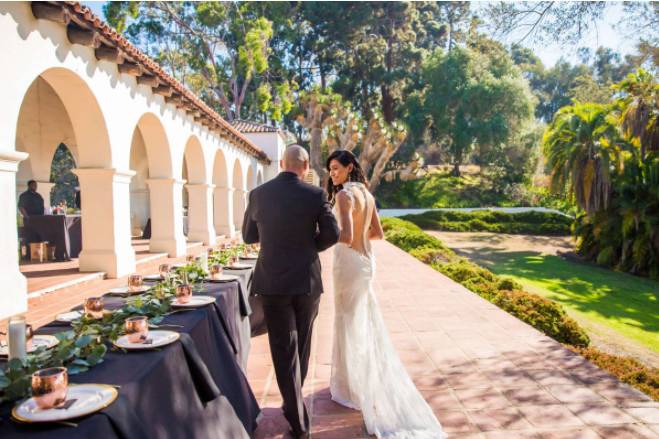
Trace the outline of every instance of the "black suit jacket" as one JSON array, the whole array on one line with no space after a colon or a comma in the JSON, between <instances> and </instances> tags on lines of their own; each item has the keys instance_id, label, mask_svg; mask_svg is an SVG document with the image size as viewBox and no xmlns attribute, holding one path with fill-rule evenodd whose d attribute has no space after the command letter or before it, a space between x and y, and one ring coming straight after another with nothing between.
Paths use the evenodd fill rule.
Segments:
<instances>
[{"instance_id":1,"label":"black suit jacket","mask_svg":"<svg viewBox=\"0 0 659 439\"><path fill-rule=\"evenodd\" d=\"M329 248L338 241L339 229L326 195L322 189L305 183L292 173L282 172L275 178L252 190L249 195L249 203L245 213L242 232L244 242L250 244L260 242L261 249L252 280L251 293L261 295L298 295L322 293L321 267L318 252Z\"/></svg>"}]
</instances>

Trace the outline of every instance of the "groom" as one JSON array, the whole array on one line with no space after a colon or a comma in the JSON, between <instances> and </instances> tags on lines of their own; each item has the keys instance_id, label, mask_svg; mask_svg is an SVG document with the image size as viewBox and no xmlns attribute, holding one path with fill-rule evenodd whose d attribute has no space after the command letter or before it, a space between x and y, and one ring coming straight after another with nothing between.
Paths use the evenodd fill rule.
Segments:
<instances>
[{"instance_id":1,"label":"groom","mask_svg":"<svg viewBox=\"0 0 659 439\"><path fill-rule=\"evenodd\" d=\"M275 369L277 381L284 402L283 412L291 427L292 433L296 438L308 438L310 434L310 422L301 391L307 373L313 323L317 315L320 295L323 291L320 260L317 253L334 245L339 239L339 229L324 190L303 182L303 177L309 170L309 156L305 149L298 145L291 145L286 150L280 164L283 170L277 177L251 191L242 229L243 241L248 244L260 242L261 249L254 273L251 292L262 297L271 353Z\"/></svg>"}]
</instances>

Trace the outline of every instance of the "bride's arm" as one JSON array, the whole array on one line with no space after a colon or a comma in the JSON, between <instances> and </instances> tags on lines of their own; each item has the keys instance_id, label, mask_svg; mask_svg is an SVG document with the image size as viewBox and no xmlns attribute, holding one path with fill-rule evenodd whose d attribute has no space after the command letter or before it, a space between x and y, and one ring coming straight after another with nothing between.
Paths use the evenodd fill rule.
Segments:
<instances>
[{"instance_id":1,"label":"bride's arm","mask_svg":"<svg viewBox=\"0 0 659 439\"><path fill-rule=\"evenodd\" d=\"M369 229L369 239L374 240L379 240L384 238L384 234L377 211L378 210L374 210L371 219L371 223Z\"/></svg>"},{"instance_id":2,"label":"bride's arm","mask_svg":"<svg viewBox=\"0 0 659 439\"><path fill-rule=\"evenodd\" d=\"M339 215L340 234L338 242L348 244L346 245L351 245L353 240L353 223L352 214L353 200L348 194L343 191L339 191L336 196Z\"/></svg>"}]
</instances>

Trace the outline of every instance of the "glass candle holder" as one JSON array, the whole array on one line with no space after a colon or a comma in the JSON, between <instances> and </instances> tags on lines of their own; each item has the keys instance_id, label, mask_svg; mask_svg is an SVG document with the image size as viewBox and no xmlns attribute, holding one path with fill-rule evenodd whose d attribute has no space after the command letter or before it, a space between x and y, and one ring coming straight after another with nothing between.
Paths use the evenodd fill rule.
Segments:
<instances>
[{"instance_id":1,"label":"glass candle holder","mask_svg":"<svg viewBox=\"0 0 659 439\"><path fill-rule=\"evenodd\" d=\"M134 316L126 319L124 324L125 332L130 343L142 343L147 340L148 336L148 320L146 316Z\"/></svg>"},{"instance_id":2,"label":"glass candle holder","mask_svg":"<svg viewBox=\"0 0 659 439\"><path fill-rule=\"evenodd\" d=\"M84 312L87 317L94 319L99 319L103 317L103 306L104 306L102 297L90 297L85 299L83 306Z\"/></svg>"},{"instance_id":3,"label":"glass candle holder","mask_svg":"<svg viewBox=\"0 0 659 439\"><path fill-rule=\"evenodd\" d=\"M64 406L66 399L68 384L68 375L66 367L53 367L39 370L32 374L31 381L31 388L33 398L37 407L44 410Z\"/></svg>"}]
</instances>

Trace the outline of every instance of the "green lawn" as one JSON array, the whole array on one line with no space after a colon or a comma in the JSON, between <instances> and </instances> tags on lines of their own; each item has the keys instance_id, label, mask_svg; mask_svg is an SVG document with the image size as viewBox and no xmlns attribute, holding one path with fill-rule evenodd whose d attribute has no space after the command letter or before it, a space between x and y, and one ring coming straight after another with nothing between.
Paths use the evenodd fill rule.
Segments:
<instances>
[{"instance_id":1,"label":"green lawn","mask_svg":"<svg viewBox=\"0 0 659 439\"><path fill-rule=\"evenodd\" d=\"M499 252L495 250L484 254L479 252L478 260L496 273L509 276L524 285L526 289L561 303L572 313L594 323L608 327L648 348L655 353L659 353L659 282L580 263L570 262L556 256L525 251L513 252Z\"/></svg>"}]
</instances>

